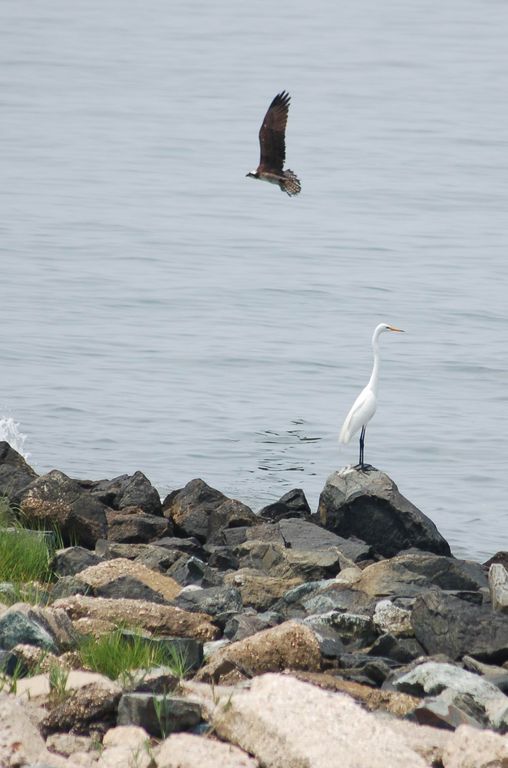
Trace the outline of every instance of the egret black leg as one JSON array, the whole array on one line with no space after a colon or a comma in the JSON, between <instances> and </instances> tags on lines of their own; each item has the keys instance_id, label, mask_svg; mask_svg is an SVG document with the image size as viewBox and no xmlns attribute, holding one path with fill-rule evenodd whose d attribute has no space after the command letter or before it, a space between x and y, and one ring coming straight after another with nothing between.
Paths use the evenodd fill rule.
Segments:
<instances>
[{"instance_id":1,"label":"egret black leg","mask_svg":"<svg viewBox=\"0 0 508 768\"><path fill-rule=\"evenodd\" d=\"M360 442L359 460L359 464L360 470L363 470L364 466L364 440L366 428L364 425L361 430L359 444Z\"/></svg>"}]
</instances>

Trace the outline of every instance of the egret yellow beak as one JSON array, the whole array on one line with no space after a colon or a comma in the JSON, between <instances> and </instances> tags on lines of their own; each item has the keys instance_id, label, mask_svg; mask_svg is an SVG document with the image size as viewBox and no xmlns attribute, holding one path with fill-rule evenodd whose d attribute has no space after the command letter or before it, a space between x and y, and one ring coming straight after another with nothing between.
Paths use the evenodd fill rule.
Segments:
<instances>
[{"instance_id":1,"label":"egret yellow beak","mask_svg":"<svg viewBox=\"0 0 508 768\"><path fill-rule=\"evenodd\" d=\"M392 326L388 326L388 330L395 332L406 332L403 330Z\"/></svg>"}]
</instances>

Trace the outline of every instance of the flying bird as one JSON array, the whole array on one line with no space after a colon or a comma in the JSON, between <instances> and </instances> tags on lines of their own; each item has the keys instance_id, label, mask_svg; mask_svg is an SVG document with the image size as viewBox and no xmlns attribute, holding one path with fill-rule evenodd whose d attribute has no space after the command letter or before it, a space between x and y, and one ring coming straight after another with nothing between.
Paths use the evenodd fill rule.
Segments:
<instances>
[{"instance_id":1,"label":"flying bird","mask_svg":"<svg viewBox=\"0 0 508 768\"><path fill-rule=\"evenodd\" d=\"M381 334L386 331L405 332L400 329L383 323L375 328L372 338L372 346L374 357L374 361L371 376L369 382L356 399L344 422L340 432L339 441L346 444L361 428L360 439L359 463L356 467L362 471L369 469L370 465L364 465L364 440L367 423L371 420L375 413L377 404L377 396L380 358L378 341Z\"/></svg>"},{"instance_id":2,"label":"flying bird","mask_svg":"<svg viewBox=\"0 0 508 768\"><path fill-rule=\"evenodd\" d=\"M290 99L289 94L283 91L272 100L259 131L260 153L260 161L257 169L246 174L247 176L265 181L274 184L278 184L279 188L290 196L298 195L301 190L301 184L295 173L288 169L284 170L285 154L285 135Z\"/></svg>"}]
</instances>

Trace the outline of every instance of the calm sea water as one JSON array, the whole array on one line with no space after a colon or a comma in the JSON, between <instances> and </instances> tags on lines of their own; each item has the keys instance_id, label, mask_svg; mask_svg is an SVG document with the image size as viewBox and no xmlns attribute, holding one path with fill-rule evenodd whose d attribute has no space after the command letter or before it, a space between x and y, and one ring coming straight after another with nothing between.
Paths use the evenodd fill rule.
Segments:
<instances>
[{"instance_id":1,"label":"calm sea water","mask_svg":"<svg viewBox=\"0 0 508 768\"><path fill-rule=\"evenodd\" d=\"M406 336L383 336L379 409L367 432L366 459L389 473L407 496L435 521L457 555L484 558L507 546L508 381L508 4L492 0L394 0L239 2L96 0L4 0L0 6L0 260L0 413L4 435L26 434L24 449L39 473L57 467L73 476L97 478L142 469L163 494L197 476L256 509L294 487L303 487L313 507L329 472L357 459L357 442L339 448L337 434L345 414L370 375L372 329L381 320L407 329ZM302 195L292 200L273 187L244 178L258 160L257 130L270 99L283 88L293 95L288 130L288 165L302 178Z\"/></svg>"}]
</instances>

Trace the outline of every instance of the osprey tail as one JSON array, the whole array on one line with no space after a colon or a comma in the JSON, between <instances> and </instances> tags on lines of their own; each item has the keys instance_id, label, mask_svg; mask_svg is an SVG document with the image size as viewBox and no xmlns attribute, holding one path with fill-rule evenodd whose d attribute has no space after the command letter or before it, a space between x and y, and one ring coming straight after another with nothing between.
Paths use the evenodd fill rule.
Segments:
<instances>
[{"instance_id":1,"label":"osprey tail","mask_svg":"<svg viewBox=\"0 0 508 768\"><path fill-rule=\"evenodd\" d=\"M301 185L299 180L295 173L289 169L288 169L283 172L283 178L279 183L281 190L286 192L290 196L294 196L300 193L301 189Z\"/></svg>"}]
</instances>

